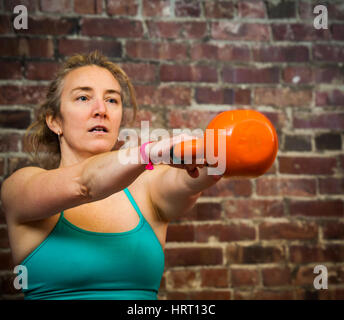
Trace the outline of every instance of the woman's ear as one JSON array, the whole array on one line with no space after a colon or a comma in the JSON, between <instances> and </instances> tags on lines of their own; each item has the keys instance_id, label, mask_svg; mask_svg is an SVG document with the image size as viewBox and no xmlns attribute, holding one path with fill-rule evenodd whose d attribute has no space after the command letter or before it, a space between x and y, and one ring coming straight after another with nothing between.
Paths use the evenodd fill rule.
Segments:
<instances>
[{"instance_id":1,"label":"woman's ear","mask_svg":"<svg viewBox=\"0 0 344 320\"><path fill-rule=\"evenodd\" d=\"M47 125L50 129L52 131L56 134L57 134L62 131L61 127L58 121L51 115L46 115L46 121Z\"/></svg>"}]
</instances>

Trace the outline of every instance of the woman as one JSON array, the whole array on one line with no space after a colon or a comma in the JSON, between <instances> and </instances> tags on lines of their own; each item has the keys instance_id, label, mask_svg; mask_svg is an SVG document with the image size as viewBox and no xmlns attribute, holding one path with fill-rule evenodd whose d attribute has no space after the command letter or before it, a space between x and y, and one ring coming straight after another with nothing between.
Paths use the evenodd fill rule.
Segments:
<instances>
[{"instance_id":1,"label":"woman","mask_svg":"<svg viewBox=\"0 0 344 320\"><path fill-rule=\"evenodd\" d=\"M151 159L174 146L176 139L170 138L136 147L141 161L122 164L119 157L128 153L129 149L114 150L122 118L123 107L132 106L136 114L136 102L132 85L123 70L96 51L86 55L77 55L68 59L49 88L46 100L38 111L38 120L27 129L32 131L32 146L36 154L40 144L59 155L59 164L53 168L31 166L19 169L2 183L1 198L8 226L10 244L14 264L26 266L28 274L28 287L23 290L25 299L156 299L164 267L164 249L168 223L180 215L187 213L194 205L201 192L218 181L220 176L207 175L206 166L193 164L185 165L163 164L155 165L154 170L147 170L143 158Z\"/></svg>"}]
</instances>

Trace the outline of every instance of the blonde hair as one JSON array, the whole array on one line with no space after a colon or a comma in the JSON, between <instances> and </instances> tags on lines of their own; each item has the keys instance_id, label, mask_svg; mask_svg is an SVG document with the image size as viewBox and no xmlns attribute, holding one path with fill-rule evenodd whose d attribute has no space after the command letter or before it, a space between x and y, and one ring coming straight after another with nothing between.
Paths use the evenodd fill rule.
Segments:
<instances>
[{"instance_id":1,"label":"blonde hair","mask_svg":"<svg viewBox=\"0 0 344 320\"><path fill-rule=\"evenodd\" d=\"M97 50L86 54L76 54L67 59L50 84L46 96L45 100L38 108L36 112L36 119L26 130L24 140L32 161L36 163L40 166L46 169L57 168L61 158L59 141L58 137L47 125L45 116L50 115L54 118L59 117L61 118L60 107L64 79L69 72L83 66L94 65L104 68L110 71L121 87L121 96L123 108L133 106L133 115L132 124L135 120L137 111L137 103L134 88L130 80L124 71L119 66L112 62ZM39 153L41 146L46 152L43 158Z\"/></svg>"}]
</instances>

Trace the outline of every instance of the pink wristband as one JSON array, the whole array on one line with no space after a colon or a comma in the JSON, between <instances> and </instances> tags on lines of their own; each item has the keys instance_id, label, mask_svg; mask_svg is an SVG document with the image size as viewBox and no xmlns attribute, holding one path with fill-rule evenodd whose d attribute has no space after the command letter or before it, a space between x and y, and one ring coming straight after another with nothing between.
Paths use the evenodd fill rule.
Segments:
<instances>
[{"instance_id":1,"label":"pink wristband","mask_svg":"<svg viewBox=\"0 0 344 320\"><path fill-rule=\"evenodd\" d=\"M151 141L144 143L140 148L140 152L141 156L145 162L148 161L148 163L145 168L147 170L152 170L154 169L153 164L149 159L149 157L147 160L145 153L145 146L150 143L154 142L155 141Z\"/></svg>"}]
</instances>

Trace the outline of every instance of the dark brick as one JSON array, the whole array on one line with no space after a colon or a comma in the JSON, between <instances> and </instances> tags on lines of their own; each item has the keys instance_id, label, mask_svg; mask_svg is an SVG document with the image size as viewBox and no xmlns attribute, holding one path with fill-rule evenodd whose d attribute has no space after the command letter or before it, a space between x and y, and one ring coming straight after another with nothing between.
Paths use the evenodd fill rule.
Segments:
<instances>
[{"instance_id":1,"label":"dark brick","mask_svg":"<svg viewBox=\"0 0 344 320\"><path fill-rule=\"evenodd\" d=\"M316 136L315 139L316 149L319 150L341 150L342 144L341 135L339 134L330 133L326 133Z\"/></svg>"},{"instance_id":2,"label":"dark brick","mask_svg":"<svg viewBox=\"0 0 344 320\"><path fill-rule=\"evenodd\" d=\"M277 2L273 1L268 1L267 3L266 1L268 18L273 19L280 19L295 18L296 16L296 9L295 7L296 5L295 1L288 1L282 0Z\"/></svg>"},{"instance_id":3,"label":"dark brick","mask_svg":"<svg viewBox=\"0 0 344 320\"><path fill-rule=\"evenodd\" d=\"M304 136L290 135L286 135L285 137L284 150L287 151L310 151L312 150L311 141L311 136Z\"/></svg>"},{"instance_id":4,"label":"dark brick","mask_svg":"<svg viewBox=\"0 0 344 320\"><path fill-rule=\"evenodd\" d=\"M193 0L177 0L175 3L175 15L178 17L199 17L201 12L201 9L199 1Z\"/></svg>"},{"instance_id":5,"label":"dark brick","mask_svg":"<svg viewBox=\"0 0 344 320\"><path fill-rule=\"evenodd\" d=\"M30 111L16 110L11 111L5 110L1 110L0 113L0 128L7 128L24 129L28 127L31 121L30 115Z\"/></svg>"}]
</instances>

